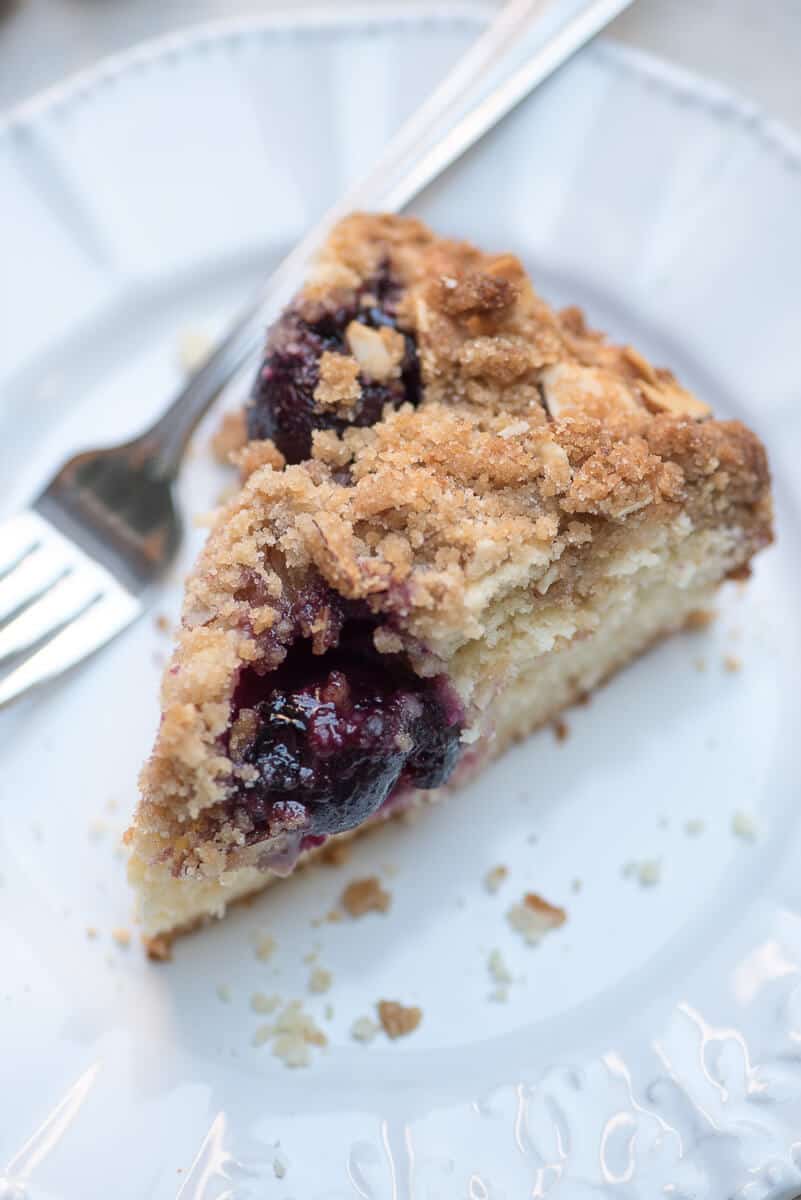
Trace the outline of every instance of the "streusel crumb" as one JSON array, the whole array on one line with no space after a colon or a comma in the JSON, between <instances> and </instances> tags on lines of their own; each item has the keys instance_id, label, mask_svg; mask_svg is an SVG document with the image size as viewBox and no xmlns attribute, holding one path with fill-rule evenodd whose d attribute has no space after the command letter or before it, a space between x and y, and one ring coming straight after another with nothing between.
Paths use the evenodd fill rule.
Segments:
<instances>
[{"instance_id":1,"label":"streusel crumb","mask_svg":"<svg viewBox=\"0 0 801 1200\"><path fill-rule=\"evenodd\" d=\"M548 932L562 926L568 918L564 908L552 905L537 894L530 892L525 894L522 900L511 907L507 915L510 926L523 937L527 944L534 945Z\"/></svg>"},{"instance_id":2,"label":"streusel crumb","mask_svg":"<svg viewBox=\"0 0 801 1200\"><path fill-rule=\"evenodd\" d=\"M422 1019L422 1010L415 1006L404 1006L398 1002L382 1000L377 1005L377 1009L381 1026L390 1038L394 1039L410 1034L418 1027Z\"/></svg>"},{"instance_id":3,"label":"streusel crumb","mask_svg":"<svg viewBox=\"0 0 801 1200\"><path fill-rule=\"evenodd\" d=\"M345 889L342 895L342 905L351 917L358 918L372 911L384 913L389 909L391 901L391 894L383 889L377 877L374 876L352 881Z\"/></svg>"}]
</instances>

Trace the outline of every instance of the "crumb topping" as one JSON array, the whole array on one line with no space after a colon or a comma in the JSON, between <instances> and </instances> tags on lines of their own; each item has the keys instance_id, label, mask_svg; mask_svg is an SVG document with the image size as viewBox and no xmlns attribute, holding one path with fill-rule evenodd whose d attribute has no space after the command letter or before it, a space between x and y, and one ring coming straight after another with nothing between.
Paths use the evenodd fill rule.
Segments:
<instances>
[{"instance_id":1,"label":"crumb topping","mask_svg":"<svg viewBox=\"0 0 801 1200\"><path fill-rule=\"evenodd\" d=\"M361 387L359 381L360 366L358 361L352 357L327 351L322 354L319 364L319 381L314 393L314 400L320 408L332 408L345 417L349 409L357 403L361 396Z\"/></svg>"}]
</instances>

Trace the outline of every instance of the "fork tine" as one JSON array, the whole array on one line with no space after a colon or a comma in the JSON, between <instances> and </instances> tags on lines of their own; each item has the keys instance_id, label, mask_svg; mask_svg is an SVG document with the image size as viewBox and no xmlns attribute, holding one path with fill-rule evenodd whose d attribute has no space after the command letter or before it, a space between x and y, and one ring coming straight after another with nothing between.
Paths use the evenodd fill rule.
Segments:
<instances>
[{"instance_id":1,"label":"fork tine","mask_svg":"<svg viewBox=\"0 0 801 1200\"><path fill-rule=\"evenodd\" d=\"M40 541L39 522L29 513L21 513L3 522L0 526L0 578L19 563Z\"/></svg>"},{"instance_id":2,"label":"fork tine","mask_svg":"<svg viewBox=\"0 0 801 1200\"><path fill-rule=\"evenodd\" d=\"M11 569L0 582L0 621L6 620L14 613L44 593L65 574L69 564L68 559L60 546L40 545L27 554L19 564Z\"/></svg>"},{"instance_id":3,"label":"fork tine","mask_svg":"<svg viewBox=\"0 0 801 1200\"><path fill-rule=\"evenodd\" d=\"M30 688L66 670L101 647L134 620L141 610L141 605L132 595L119 586L111 586L106 593L93 603L45 644L0 681L0 708L15 699Z\"/></svg>"},{"instance_id":4,"label":"fork tine","mask_svg":"<svg viewBox=\"0 0 801 1200\"><path fill-rule=\"evenodd\" d=\"M102 594L102 584L96 572L83 571L79 569L64 576L38 599L0 630L0 662L29 648L79 615Z\"/></svg>"}]
</instances>

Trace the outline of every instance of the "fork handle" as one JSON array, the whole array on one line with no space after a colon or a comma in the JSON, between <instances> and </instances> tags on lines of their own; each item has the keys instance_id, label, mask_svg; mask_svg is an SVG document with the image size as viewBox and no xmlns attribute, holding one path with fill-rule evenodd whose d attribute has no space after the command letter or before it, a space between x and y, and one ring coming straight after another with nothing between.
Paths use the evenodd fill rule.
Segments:
<instances>
[{"instance_id":1,"label":"fork handle","mask_svg":"<svg viewBox=\"0 0 801 1200\"><path fill-rule=\"evenodd\" d=\"M634 0L592 0L559 28L521 67L516 61L515 47L539 18L550 0L510 0L423 106L402 127L375 164L293 248L267 280L254 301L188 382L156 424L136 442L147 446L156 476L166 481L175 479L189 438L210 405L241 366L261 347L267 320L289 302L301 284L309 259L321 246L338 219L358 208L399 211L593 36Z\"/></svg>"}]
</instances>

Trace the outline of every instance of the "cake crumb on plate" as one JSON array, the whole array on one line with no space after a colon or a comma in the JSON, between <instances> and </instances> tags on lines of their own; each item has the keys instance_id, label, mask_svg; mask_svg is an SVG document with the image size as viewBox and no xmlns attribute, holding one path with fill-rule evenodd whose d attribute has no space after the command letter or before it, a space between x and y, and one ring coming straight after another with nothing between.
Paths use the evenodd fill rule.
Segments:
<instances>
[{"instance_id":1,"label":"cake crumb on plate","mask_svg":"<svg viewBox=\"0 0 801 1200\"><path fill-rule=\"evenodd\" d=\"M738 837L749 842L755 840L758 832L756 822L753 816L749 813L743 810L736 810L733 815L731 824L732 832Z\"/></svg>"},{"instance_id":2,"label":"cake crumb on plate","mask_svg":"<svg viewBox=\"0 0 801 1200\"><path fill-rule=\"evenodd\" d=\"M318 966L310 974L308 986L310 992L316 994L321 994L326 992L330 989L333 979L332 973L330 971Z\"/></svg>"},{"instance_id":3,"label":"cake crumb on plate","mask_svg":"<svg viewBox=\"0 0 801 1200\"><path fill-rule=\"evenodd\" d=\"M737 655L728 654L723 657L723 665L725 670L730 673L734 673L739 672L742 668L742 661Z\"/></svg>"},{"instance_id":4,"label":"cake crumb on plate","mask_svg":"<svg viewBox=\"0 0 801 1200\"><path fill-rule=\"evenodd\" d=\"M546 933L561 926L568 919L564 908L552 905L534 892L527 892L521 901L515 904L508 910L507 917L510 926L521 935L528 945L536 945Z\"/></svg>"},{"instance_id":5,"label":"cake crumb on plate","mask_svg":"<svg viewBox=\"0 0 801 1200\"><path fill-rule=\"evenodd\" d=\"M484 884L485 888L489 893L493 894L497 892L502 884L507 878L509 874L508 868L505 865L499 864L489 870L484 877Z\"/></svg>"},{"instance_id":6,"label":"cake crumb on plate","mask_svg":"<svg viewBox=\"0 0 801 1200\"><path fill-rule=\"evenodd\" d=\"M229 985L222 983L217 985L216 990L217 995L220 1001L224 1003L231 1003L232 995Z\"/></svg>"},{"instance_id":7,"label":"cake crumb on plate","mask_svg":"<svg viewBox=\"0 0 801 1200\"><path fill-rule=\"evenodd\" d=\"M270 1014L278 1009L281 1002L281 998L278 994L267 995L260 991L252 994L250 1000L250 1006L253 1011L262 1014Z\"/></svg>"},{"instance_id":8,"label":"cake crumb on plate","mask_svg":"<svg viewBox=\"0 0 801 1200\"><path fill-rule=\"evenodd\" d=\"M500 951L496 948L490 952L487 962L487 967L492 978L496 984L508 984L513 981L513 977Z\"/></svg>"},{"instance_id":9,"label":"cake crumb on plate","mask_svg":"<svg viewBox=\"0 0 801 1200\"><path fill-rule=\"evenodd\" d=\"M382 1000L377 1003L377 1009L381 1026L387 1034L393 1040L411 1033L419 1026L422 1018L422 1010L416 1006L405 1006L395 1001Z\"/></svg>"},{"instance_id":10,"label":"cake crumb on plate","mask_svg":"<svg viewBox=\"0 0 801 1200\"><path fill-rule=\"evenodd\" d=\"M260 961L268 961L277 948L277 943L274 937L267 933L258 933L254 939L254 951L255 955Z\"/></svg>"},{"instance_id":11,"label":"cake crumb on plate","mask_svg":"<svg viewBox=\"0 0 801 1200\"><path fill-rule=\"evenodd\" d=\"M381 1027L368 1016L363 1016L354 1020L351 1026L350 1032L352 1039L365 1043L369 1043L375 1038Z\"/></svg>"},{"instance_id":12,"label":"cake crumb on plate","mask_svg":"<svg viewBox=\"0 0 801 1200\"><path fill-rule=\"evenodd\" d=\"M650 859L639 862L637 869L637 877L640 885L644 887L655 886L661 881L662 871L661 863L659 859Z\"/></svg>"},{"instance_id":13,"label":"cake crumb on plate","mask_svg":"<svg viewBox=\"0 0 801 1200\"><path fill-rule=\"evenodd\" d=\"M112 939L122 948L128 948L131 941L131 934L129 929L122 927L117 927L112 930Z\"/></svg>"},{"instance_id":14,"label":"cake crumb on plate","mask_svg":"<svg viewBox=\"0 0 801 1200\"><path fill-rule=\"evenodd\" d=\"M695 836L699 835L705 831L706 827L705 821L699 818L694 818L686 821L684 827L685 833L689 836Z\"/></svg>"},{"instance_id":15,"label":"cake crumb on plate","mask_svg":"<svg viewBox=\"0 0 801 1200\"><path fill-rule=\"evenodd\" d=\"M311 1060L310 1046L323 1047L328 1044L326 1036L317 1026L311 1016L303 1010L301 1001L293 1000L286 1005L273 1024L266 1024L258 1026L251 1038L253 1046L260 1046L270 1041L273 1055L281 1059L285 1066L292 1068L308 1066Z\"/></svg>"},{"instance_id":16,"label":"cake crumb on plate","mask_svg":"<svg viewBox=\"0 0 801 1200\"><path fill-rule=\"evenodd\" d=\"M342 905L349 915L355 919L373 911L385 913L389 909L391 901L391 894L383 889L380 882L376 876L354 880L346 886L342 895Z\"/></svg>"}]
</instances>

